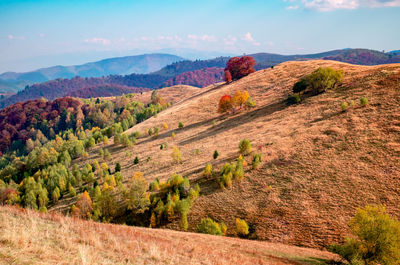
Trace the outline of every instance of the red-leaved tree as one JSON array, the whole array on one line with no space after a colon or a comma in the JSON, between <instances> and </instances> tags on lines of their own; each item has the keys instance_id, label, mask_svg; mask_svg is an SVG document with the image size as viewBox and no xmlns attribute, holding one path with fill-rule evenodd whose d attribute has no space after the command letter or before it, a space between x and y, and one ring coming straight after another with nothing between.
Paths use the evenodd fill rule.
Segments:
<instances>
[{"instance_id":1,"label":"red-leaved tree","mask_svg":"<svg viewBox=\"0 0 400 265\"><path fill-rule=\"evenodd\" d=\"M232 81L232 76L229 70L224 70L224 77L226 82L228 83Z\"/></svg>"},{"instance_id":2,"label":"red-leaved tree","mask_svg":"<svg viewBox=\"0 0 400 265\"><path fill-rule=\"evenodd\" d=\"M243 56L241 57L234 57L230 59L227 63L225 70L225 71L229 71L229 72L231 76L232 80L236 80L255 72L254 66L256 65L256 62L253 57L249 56ZM227 75L226 73L225 76Z\"/></svg>"}]
</instances>

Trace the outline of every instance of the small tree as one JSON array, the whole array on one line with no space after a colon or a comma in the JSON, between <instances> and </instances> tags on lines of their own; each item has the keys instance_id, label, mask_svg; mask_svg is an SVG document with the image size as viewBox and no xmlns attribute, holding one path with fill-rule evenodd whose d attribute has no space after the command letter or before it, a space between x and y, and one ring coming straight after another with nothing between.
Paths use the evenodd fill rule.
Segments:
<instances>
[{"instance_id":1,"label":"small tree","mask_svg":"<svg viewBox=\"0 0 400 265\"><path fill-rule=\"evenodd\" d=\"M212 177L213 175L213 169L212 164L207 164L203 172L203 176L208 177Z\"/></svg>"},{"instance_id":2,"label":"small tree","mask_svg":"<svg viewBox=\"0 0 400 265\"><path fill-rule=\"evenodd\" d=\"M216 159L218 158L219 154L217 150L215 150L213 154L213 158Z\"/></svg>"},{"instance_id":3,"label":"small tree","mask_svg":"<svg viewBox=\"0 0 400 265\"><path fill-rule=\"evenodd\" d=\"M224 81L225 79L226 83L230 83L232 80L232 76L229 70L224 70Z\"/></svg>"},{"instance_id":4,"label":"small tree","mask_svg":"<svg viewBox=\"0 0 400 265\"><path fill-rule=\"evenodd\" d=\"M115 172L120 172L121 170L121 166L119 162L117 162L115 166Z\"/></svg>"},{"instance_id":5,"label":"small tree","mask_svg":"<svg viewBox=\"0 0 400 265\"><path fill-rule=\"evenodd\" d=\"M255 169L259 168L260 164L261 164L262 156L260 153L256 153L258 154L254 154L252 160L252 168Z\"/></svg>"},{"instance_id":6,"label":"small tree","mask_svg":"<svg viewBox=\"0 0 400 265\"><path fill-rule=\"evenodd\" d=\"M352 264L378 264L387 265L391 264L396 265L400 264L400 222L388 215L384 206L366 206L364 209L358 209L355 216L350 222L350 229L352 233L352 237L346 238L346 242L342 245L335 245L331 246L331 250L337 253Z\"/></svg>"},{"instance_id":7,"label":"small tree","mask_svg":"<svg viewBox=\"0 0 400 265\"><path fill-rule=\"evenodd\" d=\"M179 128L183 128L184 126L184 125L180 120L178 126Z\"/></svg>"},{"instance_id":8,"label":"small tree","mask_svg":"<svg viewBox=\"0 0 400 265\"><path fill-rule=\"evenodd\" d=\"M93 209L93 204L91 199L90 196L87 191L84 191L80 196L77 202L76 207L78 207L80 211L80 215L85 218L89 218L90 216L90 214Z\"/></svg>"},{"instance_id":9,"label":"small tree","mask_svg":"<svg viewBox=\"0 0 400 265\"><path fill-rule=\"evenodd\" d=\"M136 156L134 160L134 163L135 165L139 163L139 158Z\"/></svg>"},{"instance_id":10,"label":"small tree","mask_svg":"<svg viewBox=\"0 0 400 265\"><path fill-rule=\"evenodd\" d=\"M245 90L239 90L235 92L233 96L232 101L233 106L237 107L242 108L246 102L248 100L249 96L248 92Z\"/></svg>"},{"instance_id":11,"label":"small tree","mask_svg":"<svg viewBox=\"0 0 400 265\"><path fill-rule=\"evenodd\" d=\"M182 158L179 148L175 146L173 149L173 151L171 155L173 159L174 162L178 164L182 162Z\"/></svg>"},{"instance_id":12,"label":"small tree","mask_svg":"<svg viewBox=\"0 0 400 265\"><path fill-rule=\"evenodd\" d=\"M218 106L218 112L221 113L227 112L231 110L233 106L232 101L232 100L231 96L227 95L225 95L220 98Z\"/></svg>"},{"instance_id":13,"label":"small tree","mask_svg":"<svg viewBox=\"0 0 400 265\"><path fill-rule=\"evenodd\" d=\"M248 225L245 220L244 220L237 218L236 219L236 231L239 236L244 237L248 235L249 233L249 229Z\"/></svg>"},{"instance_id":14,"label":"small tree","mask_svg":"<svg viewBox=\"0 0 400 265\"><path fill-rule=\"evenodd\" d=\"M251 151L252 145L251 147L251 142L247 139L242 139L239 144L239 153L244 154L242 155L246 155L250 153Z\"/></svg>"},{"instance_id":15,"label":"small tree","mask_svg":"<svg viewBox=\"0 0 400 265\"><path fill-rule=\"evenodd\" d=\"M147 191L148 184L145 179L141 172L136 172L129 180L127 193L125 193L125 197L127 204L127 208L132 211L136 213L142 213L147 210L150 203L149 194Z\"/></svg>"}]
</instances>

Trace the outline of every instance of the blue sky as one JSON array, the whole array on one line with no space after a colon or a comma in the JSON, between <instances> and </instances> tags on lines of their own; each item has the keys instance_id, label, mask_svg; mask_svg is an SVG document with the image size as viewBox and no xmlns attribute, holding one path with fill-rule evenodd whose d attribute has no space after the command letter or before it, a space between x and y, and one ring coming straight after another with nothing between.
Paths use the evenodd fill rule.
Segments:
<instances>
[{"instance_id":1,"label":"blue sky","mask_svg":"<svg viewBox=\"0 0 400 265\"><path fill-rule=\"evenodd\" d=\"M386 51L400 49L400 0L223 0L205 0L199 1L185 0L133 0L129 1L115 0L96 0L92 1L58 0L46 1L0 0L0 73L7 70L24 71L56 64L64 64L82 63L88 60L109 56L126 55L169 48L183 48L237 54L259 52L268 52L286 54L311 53L350 47L355 48L367 48Z\"/></svg>"}]
</instances>

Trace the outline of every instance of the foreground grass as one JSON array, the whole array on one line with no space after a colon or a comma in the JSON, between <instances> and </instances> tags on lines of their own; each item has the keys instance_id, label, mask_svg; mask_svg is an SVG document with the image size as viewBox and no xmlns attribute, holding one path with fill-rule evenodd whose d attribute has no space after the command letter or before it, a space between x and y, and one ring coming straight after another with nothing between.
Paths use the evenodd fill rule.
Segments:
<instances>
[{"instance_id":1,"label":"foreground grass","mask_svg":"<svg viewBox=\"0 0 400 265\"><path fill-rule=\"evenodd\" d=\"M168 230L142 228L108 224L103 224L66 217L58 214L41 214L37 212L9 207L0 207L0 264L324 264L335 256L327 252L278 244L190 233L186 233Z\"/></svg>"}]
</instances>

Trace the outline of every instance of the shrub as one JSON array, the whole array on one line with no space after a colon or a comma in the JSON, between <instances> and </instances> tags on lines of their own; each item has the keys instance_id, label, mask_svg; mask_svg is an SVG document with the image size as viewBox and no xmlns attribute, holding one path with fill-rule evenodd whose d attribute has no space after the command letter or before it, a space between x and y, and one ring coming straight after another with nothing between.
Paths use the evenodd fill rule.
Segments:
<instances>
[{"instance_id":1,"label":"shrub","mask_svg":"<svg viewBox=\"0 0 400 265\"><path fill-rule=\"evenodd\" d=\"M203 176L208 177L212 177L213 175L213 166L211 164L207 164L203 172Z\"/></svg>"},{"instance_id":2,"label":"shrub","mask_svg":"<svg viewBox=\"0 0 400 265\"><path fill-rule=\"evenodd\" d=\"M341 104L341 108L342 112L345 112L346 111L348 107L348 103L346 102L344 102Z\"/></svg>"},{"instance_id":3,"label":"shrub","mask_svg":"<svg viewBox=\"0 0 400 265\"><path fill-rule=\"evenodd\" d=\"M147 132L150 137L153 133L153 129L151 128L149 128Z\"/></svg>"},{"instance_id":4,"label":"shrub","mask_svg":"<svg viewBox=\"0 0 400 265\"><path fill-rule=\"evenodd\" d=\"M259 153L255 154L254 153L252 160L252 168L255 169L259 168L260 165L262 160L262 155Z\"/></svg>"},{"instance_id":5,"label":"shrub","mask_svg":"<svg viewBox=\"0 0 400 265\"><path fill-rule=\"evenodd\" d=\"M227 112L231 110L233 106L233 104L231 96L227 95L225 95L220 98L218 106L218 112L221 113Z\"/></svg>"},{"instance_id":6,"label":"shrub","mask_svg":"<svg viewBox=\"0 0 400 265\"><path fill-rule=\"evenodd\" d=\"M236 80L255 72L254 66L256 65L256 62L253 57L249 56L244 56L240 57L234 57L230 58L226 65L225 71L229 71L229 72L231 76L232 80Z\"/></svg>"},{"instance_id":7,"label":"shrub","mask_svg":"<svg viewBox=\"0 0 400 265\"><path fill-rule=\"evenodd\" d=\"M236 166L234 167L233 174L234 178L238 180L242 180L244 177L244 171L243 164L244 160L242 156L239 156L239 158L237 160Z\"/></svg>"},{"instance_id":8,"label":"shrub","mask_svg":"<svg viewBox=\"0 0 400 265\"><path fill-rule=\"evenodd\" d=\"M216 126L217 124L215 120L212 121L212 126Z\"/></svg>"},{"instance_id":9,"label":"shrub","mask_svg":"<svg viewBox=\"0 0 400 265\"><path fill-rule=\"evenodd\" d=\"M196 149L195 152L196 155L200 155L201 153L200 149Z\"/></svg>"},{"instance_id":10,"label":"shrub","mask_svg":"<svg viewBox=\"0 0 400 265\"><path fill-rule=\"evenodd\" d=\"M139 158L136 156L134 160L134 163L135 165L139 163Z\"/></svg>"},{"instance_id":11,"label":"shrub","mask_svg":"<svg viewBox=\"0 0 400 265\"><path fill-rule=\"evenodd\" d=\"M218 158L219 154L217 150L215 150L213 154L213 158L216 159Z\"/></svg>"},{"instance_id":12,"label":"shrub","mask_svg":"<svg viewBox=\"0 0 400 265\"><path fill-rule=\"evenodd\" d=\"M245 220L244 220L237 218L236 219L236 231L237 233L240 237L244 237L248 235L249 233L249 227Z\"/></svg>"},{"instance_id":13,"label":"shrub","mask_svg":"<svg viewBox=\"0 0 400 265\"><path fill-rule=\"evenodd\" d=\"M350 102L350 107L354 107L355 106L355 102L356 101L352 100Z\"/></svg>"},{"instance_id":14,"label":"shrub","mask_svg":"<svg viewBox=\"0 0 400 265\"><path fill-rule=\"evenodd\" d=\"M180 121L179 120L178 128L183 128L184 126L182 122Z\"/></svg>"},{"instance_id":15,"label":"shrub","mask_svg":"<svg viewBox=\"0 0 400 265\"><path fill-rule=\"evenodd\" d=\"M131 155L132 154L128 151L126 151L125 155L126 157L130 157Z\"/></svg>"},{"instance_id":16,"label":"shrub","mask_svg":"<svg viewBox=\"0 0 400 265\"><path fill-rule=\"evenodd\" d=\"M175 146L173 149L173 151L171 155L173 159L174 162L178 164L182 162L182 158L179 148Z\"/></svg>"},{"instance_id":17,"label":"shrub","mask_svg":"<svg viewBox=\"0 0 400 265\"><path fill-rule=\"evenodd\" d=\"M245 101L245 106L248 108L254 108L256 105L255 101L249 96L246 102Z\"/></svg>"},{"instance_id":18,"label":"shrub","mask_svg":"<svg viewBox=\"0 0 400 265\"><path fill-rule=\"evenodd\" d=\"M331 245L330 250L337 253L352 264L380 264L385 265L394 264L400 264L400 222L388 215L384 206L366 206L364 209L358 209L355 216L350 222L350 229L353 236L350 238L346 238L346 242L342 245Z\"/></svg>"},{"instance_id":19,"label":"shrub","mask_svg":"<svg viewBox=\"0 0 400 265\"><path fill-rule=\"evenodd\" d=\"M251 151L252 145L251 147L251 142L247 139L242 139L239 144L239 153L246 155L250 153Z\"/></svg>"},{"instance_id":20,"label":"shrub","mask_svg":"<svg viewBox=\"0 0 400 265\"><path fill-rule=\"evenodd\" d=\"M164 122L163 125L163 127L166 131L168 128L168 127L167 123Z\"/></svg>"},{"instance_id":21,"label":"shrub","mask_svg":"<svg viewBox=\"0 0 400 265\"><path fill-rule=\"evenodd\" d=\"M328 89L333 89L343 78L343 71L337 71L329 67L325 68L319 67L321 68L319 68L309 75L305 77L307 83L311 89L311 93L312 92L316 94L323 92Z\"/></svg>"},{"instance_id":22,"label":"shrub","mask_svg":"<svg viewBox=\"0 0 400 265\"><path fill-rule=\"evenodd\" d=\"M203 218L197 227L197 231L200 233L215 235L221 235L224 233L222 233L220 225L216 222L214 221L210 218Z\"/></svg>"},{"instance_id":23,"label":"shrub","mask_svg":"<svg viewBox=\"0 0 400 265\"><path fill-rule=\"evenodd\" d=\"M367 98L366 97L362 97L361 96L360 101L361 106L367 106L369 103Z\"/></svg>"}]
</instances>

